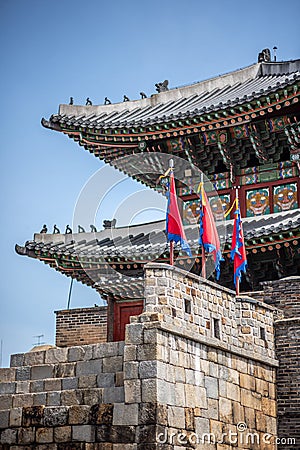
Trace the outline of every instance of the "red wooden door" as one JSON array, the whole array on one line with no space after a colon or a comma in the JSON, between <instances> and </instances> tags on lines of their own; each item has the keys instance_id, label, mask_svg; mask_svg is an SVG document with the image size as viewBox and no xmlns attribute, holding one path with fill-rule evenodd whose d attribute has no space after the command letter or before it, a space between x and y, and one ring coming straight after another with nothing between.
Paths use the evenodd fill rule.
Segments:
<instances>
[{"instance_id":1,"label":"red wooden door","mask_svg":"<svg viewBox=\"0 0 300 450\"><path fill-rule=\"evenodd\" d=\"M115 302L114 307L114 326L113 341L123 341L125 338L125 327L130 321L130 317L132 316L141 314L143 310L143 301L132 301L128 302Z\"/></svg>"}]
</instances>

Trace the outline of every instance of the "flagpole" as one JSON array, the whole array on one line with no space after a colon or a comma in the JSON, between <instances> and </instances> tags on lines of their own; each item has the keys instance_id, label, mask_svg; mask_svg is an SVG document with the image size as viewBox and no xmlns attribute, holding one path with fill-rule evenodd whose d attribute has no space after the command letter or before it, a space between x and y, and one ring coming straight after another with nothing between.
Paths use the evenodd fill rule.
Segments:
<instances>
[{"instance_id":1,"label":"flagpole","mask_svg":"<svg viewBox=\"0 0 300 450\"><path fill-rule=\"evenodd\" d=\"M170 244L169 248L170 254L170 265L173 266L174 264L174 241L172 240L170 240ZM172 158L169 160L169 164L170 174L173 171L174 167L174 160ZM170 191L170 186L169 188ZM170 183L168 184L170 185Z\"/></svg>"},{"instance_id":2,"label":"flagpole","mask_svg":"<svg viewBox=\"0 0 300 450\"><path fill-rule=\"evenodd\" d=\"M202 249L201 258L202 263L201 274L203 278L206 278L206 267L205 252L204 245L202 245ZM201 204L202 214L203 212L203 201L202 188L204 191L203 180L203 174L201 171L201 176L200 180L201 184Z\"/></svg>"},{"instance_id":3,"label":"flagpole","mask_svg":"<svg viewBox=\"0 0 300 450\"><path fill-rule=\"evenodd\" d=\"M240 292L240 284L239 277L237 277L236 280L236 296L239 296ZM236 200L235 198L236 206L236 211L239 207L239 201L238 188L236 188Z\"/></svg>"}]
</instances>

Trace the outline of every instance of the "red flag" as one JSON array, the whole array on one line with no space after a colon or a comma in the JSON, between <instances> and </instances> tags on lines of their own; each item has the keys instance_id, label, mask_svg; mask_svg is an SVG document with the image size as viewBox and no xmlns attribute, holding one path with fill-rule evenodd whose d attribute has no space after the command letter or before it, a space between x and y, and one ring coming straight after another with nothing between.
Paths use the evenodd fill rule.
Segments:
<instances>
[{"instance_id":1,"label":"red flag","mask_svg":"<svg viewBox=\"0 0 300 450\"><path fill-rule=\"evenodd\" d=\"M170 172L170 183L168 195L167 215L166 220L166 228L168 241L174 241L175 243L179 242L183 250L190 256L192 255L190 248L187 242L181 218L179 211L178 205L175 185L174 174L172 170Z\"/></svg>"},{"instance_id":2,"label":"red flag","mask_svg":"<svg viewBox=\"0 0 300 450\"><path fill-rule=\"evenodd\" d=\"M220 242L214 219L209 202L206 195L202 181L200 187L200 194L202 206L200 216L200 234L199 243L204 247L205 251L209 253L213 253L213 257L215 262L216 278L219 279L220 275L220 261L223 260L220 247Z\"/></svg>"},{"instance_id":3,"label":"red flag","mask_svg":"<svg viewBox=\"0 0 300 450\"><path fill-rule=\"evenodd\" d=\"M236 198L236 207L234 223L233 228L232 241L231 254L231 258L234 262L234 283L237 287L237 281L241 281L242 270L245 274L247 266L246 252L243 233L242 223L241 218L238 201L238 198Z\"/></svg>"}]
</instances>

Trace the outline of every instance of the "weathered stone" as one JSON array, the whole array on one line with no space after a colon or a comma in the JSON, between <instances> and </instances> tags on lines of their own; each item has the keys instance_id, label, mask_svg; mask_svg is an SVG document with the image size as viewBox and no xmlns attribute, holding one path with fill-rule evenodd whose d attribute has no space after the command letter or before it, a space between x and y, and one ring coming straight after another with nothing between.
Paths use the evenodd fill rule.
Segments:
<instances>
[{"instance_id":1,"label":"weathered stone","mask_svg":"<svg viewBox=\"0 0 300 450\"><path fill-rule=\"evenodd\" d=\"M76 364L74 363L60 363L55 365L55 377L60 378L69 377L73 377L75 376L75 372Z\"/></svg>"},{"instance_id":2,"label":"weathered stone","mask_svg":"<svg viewBox=\"0 0 300 450\"><path fill-rule=\"evenodd\" d=\"M112 426L110 429L110 440L114 443L131 443L135 442L135 435L136 437L135 427L131 426Z\"/></svg>"},{"instance_id":3,"label":"weathered stone","mask_svg":"<svg viewBox=\"0 0 300 450\"><path fill-rule=\"evenodd\" d=\"M66 425L68 421L68 408L61 406L59 407L45 407L44 410L44 424L46 427L50 427L61 426Z\"/></svg>"},{"instance_id":4,"label":"weathered stone","mask_svg":"<svg viewBox=\"0 0 300 450\"><path fill-rule=\"evenodd\" d=\"M17 394L12 397L13 403L13 407L25 407L32 406L33 404L33 399L32 394Z\"/></svg>"},{"instance_id":5,"label":"weathered stone","mask_svg":"<svg viewBox=\"0 0 300 450\"><path fill-rule=\"evenodd\" d=\"M30 381L29 384L29 388L31 393L36 393L45 391L44 390L44 380L40 379L42 380ZM23 383L25 383L24 381Z\"/></svg>"},{"instance_id":6,"label":"weathered stone","mask_svg":"<svg viewBox=\"0 0 300 450\"><path fill-rule=\"evenodd\" d=\"M43 380L47 378L52 378L54 375L54 365L52 364L44 364L46 365L34 366L32 367L31 372L31 376L32 380Z\"/></svg>"},{"instance_id":7,"label":"weathered stone","mask_svg":"<svg viewBox=\"0 0 300 450\"><path fill-rule=\"evenodd\" d=\"M157 381L155 378L149 379L143 379L142 382L141 386L142 390L142 401L145 402L151 402L153 403L157 401Z\"/></svg>"},{"instance_id":8,"label":"weathered stone","mask_svg":"<svg viewBox=\"0 0 300 450\"><path fill-rule=\"evenodd\" d=\"M47 399L46 402L47 406L59 406L61 403L61 391L57 391L55 392L48 392L46 398Z\"/></svg>"},{"instance_id":9,"label":"weathered stone","mask_svg":"<svg viewBox=\"0 0 300 450\"><path fill-rule=\"evenodd\" d=\"M101 388L92 388L90 389L86 389L82 390L83 394L83 403L87 405L92 405L97 404L103 402L103 389Z\"/></svg>"},{"instance_id":10,"label":"weathered stone","mask_svg":"<svg viewBox=\"0 0 300 450\"><path fill-rule=\"evenodd\" d=\"M29 393L30 391L30 381L26 380L28 381L18 381L16 384L16 393Z\"/></svg>"},{"instance_id":11,"label":"weathered stone","mask_svg":"<svg viewBox=\"0 0 300 450\"><path fill-rule=\"evenodd\" d=\"M153 361L141 361L139 367L139 374L140 378L152 378L156 377L157 373L157 361L155 360Z\"/></svg>"},{"instance_id":12,"label":"weathered stone","mask_svg":"<svg viewBox=\"0 0 300 450\"><path fill-rule=\"evenodd\" d=\"M47 391L57 391L61 390L61 380L59 379L46 379L44 382L44 390Z\"/></svg>"},{"instance_id":13,"label":"weathered stone","mask_svg":"<svg viewBox=\"0 0 300 450\"><path fill-rule=\"evenodd\" d=\"M111 357L107 357L103 358L103 373L114 373L118 371L123 371L123 360L122 356L113 356Z\"/></svg>"},{"instance_id":14,"label":"weathered stone","mask_svg":"<svg viewBox=\"0 0 300 450\"><path fill-rule=\"evenodd\" d=\"M45 363L48 364L54 364L68 361L68 348L54 348L47 350L45 356Z\"/></svg>"},{"instance_id":15,"label":"weathered stone","mask_svg":"<svg viewBox=\"0 0 300 450\"><path fill-rule=\"evenodd\" d=\"M185 418L185 428L186 430L195 431L195 423L194 408L184 408Z\"/></svg>"},{"instance_id":16,"label":"weathered stone","mask_svg":"<svg viewBox=\"0 0 300 450\"><path fill-rule=\"evenodd\" d=\"M97 356L93 358L93 347L92 345L88 345L86 346L82 346L70 347L68 350L68 361L70 362L87 360L99 358L101 356Z\"/></svg>"},{"instance_id":17,"label":"weathered stone","mask_svg":"<svg viewBox=\"0 0 300 450\"><path fill-rule=\"evenodd\" d=\"M64 405L73 405L82 404L83 400L83 391L81 390L66 390L61 392L61 404Z\"/></svg>"},{"instance_id":18,"label":"weathered stone","mask_svg":"<svg viewBox=\"0 0 300 450\"><path fill-rule=\"evenodd\" d=\"M103 404L96 404L91 407L89 420L91 424L98 425L112 425L113 418L114 406L113 404L107 404L101 403Z\"/></svg>"},{"instance_id":19,"label":"weathered stone","mask_svg":"<svg viewBox=\"0 0 300 450\"><path fill-rule=\"evenodd\" d=\"M11 355L10 360L10 366L11 368L18 367L22 366L24 361L24 354L22 353L20 354L15 354Z\"/></svg>"},{"instance_id":20,"label":"weathered stone","mask_svg":"<svg viewBox=\"0 0 300 450\"><path fill-rule=\"evenodd\" d=\"M46 405L47 403L47 394L45 393L34 393L36 394L32 394L33 398L33 406Z\"/></svg>"},{"instance_id":21,"label":"weathered stone","mask_svg":"<svg viewBox=\"0 0 300 450\"><path fill-rule=\"evenodd\" d=\"M36 426L43 425L44 415L44 406L34 406L30 407L27 407L23 408L22 426Z\"/></svg>"},{"instance_id":22,"label":"weathered stone","mask_svg":"<svg viewBox=\"0 0 300 450\"><path fill-rule=\"evenodd\" d=\"M126 403L137 403L141 402L141 381L139 380L124 380L125 400Z\"/></svg>"},{"instance_id":23,"label":"weathered stone","mask_svg":"<svg viewBox=\"0 0 300 450\"><path fill-rule=\"evenodd\" d=\"M22 367L17 367L16 370L16 381L23 381L30 380L31 374L31 367L29 366L24 366Z\"/></svg>"},{"instance_id":24,"label":"weathered stone","mask_svg":"<svg viewBox=\"0 0 300 450\"><path fill-rule=\"evenodd\" d=\"M44 364L45 360L45 351L38 351L34 352L29 352L24 354L24 364L26 367L26 365L30 366Z\"/></svg>"},{"instance_id":25,"label":"weathered stone","mask_svg":"<svg viewBox=\"0 0 300 450\"><path fill-rule=\"evenodd\" d=\"M127 346L127 344L131 344L138 345L143 344L143 325L138 323L131 323L126 327L125 336L125 342Z\"/></svg>"},{"instance_id":26,"label":"weathered stone","mask_svg":"<svg viewBox=\"0 0 300 450\"><path fill-rule=\"evenodd\" d=\"M88 424L89 422L90 407L86 405L71 405L69 409L69 424L71 425Z\"/></svg>"},{"instance_id":27,"label":"weathered stone","mask_svg":"<svg viewBox=\"0 0 300 450\"><path fill-rule=\"evenodd\" d=\"M54 442L63 442L65 443L71 441L71 426L62 426L58 427L55 427L54 430Z\"/></svg>"},{"instance_id":28,"label":"weathered stone","mask_svg":"<svg viewBox=\"0 0 300 450\"><path fill-rule=\"evenodd\" d=\"M90 388L97 387L97 376L95 375L88 375L86 376L82 376L78 378L78 387L81 388Z\"/></svg>"},{"instance_id":29,"label":"weathered stone","mask_svg":"<svg viewBox=\"0 0 300 450\"><path fill-rule=\"evenodd\" d=\"M95 440L95 427L92 425L73 425L72 428L72 437L73 441L88 442L94 442Z\"/></svg>"},{"instance_id":30,"label":"weathered stone","mask_svg":"<svg viewBox=\"0 0 300 450\"><path fill-rule=\"evenodd\" d=\"M0 395L12 394L16 392L16 383L14 382L2 382L4 383L0 383Z\"/></svg>"},{"instance_id":31,"label":"weathered stone","mask_svg":"<svg viewBox=\"0 0 300 450\"><path fill-rule=\"evenodd\" d=\"M9 410L0 410L0 427L1 429L6 428L8 428L9 424Z\"/></svg>"},{"instance_id":32,"label":"weathered stone","mask_svg":"<svg viewBox=\"0 0 300 450\"><path fill-rule=\"evenodd\" d=\"M89 361L79 361L76 366L76 376L78 377L86 375L97 375L102 372L102 360L91 360Z\"/></svg>"},{"instance_id":33,"label":"weathered stone","mask_svg":"<svg viewBox=\"0 0 300 450\"><path fill-rule=\"evenodd\" d=\"M168 409L168 423L170 427L179 428L180 430L180 428L184 429L185 427L185 409L181 407L173 406L169 406Z\"/></svg>"},{"instance_id":34,"label":"weathered stone","mask_svg":"<svg viewBox=\"0 0 300 450\"><path fill-rule=\"evenodd\" d=\"M115 386L118 387L124 386L124 373L123 371L121 372L116 372L115 377Z\"/></svg>"},{"instance_id":35,"label":"weathered stone","mask_svg":"<svg viewBox=\"0 0 300 450\"><path fill-rule=\"evenodd\" d=\"M32 427L27 427L25 428L19 428L18 431L18 443L21 444L31 444L35 442L35 429Z\"/></svg>"},{"instance_id":36,"label":"weathered stone","mask_svg":"<svg viewBox=\"0 0 300 450\"><path fill-rule=\"evenodd\" d=\"M13 408L10 410L9 425L11 427L20 427L22 424L22 408L20 407L18 408Z\"/></svg>"},{"instance_id":37,"label":"weathered stone","mask_svg":"<svg viewBox=\"0 0 300 450\"><path fill-rule=\"evenodd\" d=\"M117 403L124 402L125 398L124 387L120 386L122 387L114 387L104 388L103 391L103 402L106 403Z\"/></svg>"},{"instance_id":38,"label":"weathered stone","mask_svg":"<svg viewBox=\"0 0 300 450\"><path fill-rule=\"evenodd\" d=\"M232 404L231 400L224 398L221 397L219 400L219 416L220 420L226 423L232 423Z\"/></svg>"},{"instance_id":39,"label":"weathered stone","mask_svg":"<svg viewBox=\"0 0 300 450\"><path fill-rule=\"evenodd\" d=\"M158 434L163 432L164 430L163 426L157 425L142 425L144 426L139 426L137 429L137 440L141 445L141 443L150 444L152 443L155 444L157 443L157 436Z\"/></svg>"},{"instance_id":40,"label":"weathered stone","mask_svg":"<svg viewBox=\"0 0 300 450\"><path fill-rule=\"evenodd\" d=\"M97 386L101 388L114 386L114 374L112 373L101 373L97 375Z\"/></svg>"},{"instance_id":41,"label":"weathered stone","mask_svg":"<svg viewBox=\"0 0 300 450\"><path fill-rule=\"evenodd\" d=\"M1 396L0 397L0 410L9 409L12 407L12 396L10 395L3 395Z\"/></svg>"},{"instance_id":42,"label":"weathered stone","mask_svg":"<svg viewBox=\"0 0 300 450\"><path fill-rule=\"evenodd\" d=\"M15 381L16 373L16 372L15 368L0 368L0 383L7 382Z\"/></svg>"},{"instance_id":43,"label":"weathered stone","mask_svg":"<svg viewBox=\"0 0 300 450\"><path fill-rule=\"evenodd\" d=\"M37 428L36 431L36 442L39 443L49 443L53 442L53 428L47 428L43 427L41 428Z\"/></svg>"},{"instance_id":44,"label":"weathered stone","mask_svg":"<svg viewBox=\"0 0 300 450\"><path fill-rule=\"evenodd\" d=\"M1 444L15 444L17 441L17 430L15 429L11 429L7 428L1 432L1 438L0 440Z\"/></svg>"},{"instance_id":45,"label":"weathered stone","mask_svg":"<svg viewBox=\"0 0 300 450\"><path fill-rule=\"evenodd\" d=\"M76 389L78 386L78 378L74 377L70 377L72 378L68 378L62 379L62 389L65 390L72 389Z\"/></svg>"},{"instance_id":46,"label":"weathered stone","mask_svg":"<svg viewBox=\"0 0 300 450\"><path fill-rule=\"evenodd\" d=\"M138 404L130 404L126 405L122 403L114 404L113 425L138 425Z\"/></svg>"},{"instance_id":47,"label":"weathered stone","mask_svg":"<svg viewBox=\"0 0 300 450\"><path fill-rule=\"evenodd\" d=\"M218 383L218 379L209 376L205 376L204 380L204 384L206 389L207 395L207 397L217 399L219 398L219 392Z\"/></svg>"}]
</instances>

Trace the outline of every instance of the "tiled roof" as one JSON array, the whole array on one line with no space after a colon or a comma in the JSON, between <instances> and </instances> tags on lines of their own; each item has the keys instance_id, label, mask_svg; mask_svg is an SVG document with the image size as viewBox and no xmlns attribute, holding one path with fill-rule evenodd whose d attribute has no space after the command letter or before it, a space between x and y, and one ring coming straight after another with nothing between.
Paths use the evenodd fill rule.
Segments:
<instances>
[{"instance_id":1,"label":"tiled roof","mask_svg":"<svg viewBox=\"0 0 300 450\"><path fill-rule=\"evenodd\" d=\"M249 102L262 96L267 96L276 91L293 84L300 78L300 59L289 63L259 63L244 69L222 76L181 88L172 89L166 92L152 95L150 98L108 105L96 106L61 105L59 113L52 116L49 122L43 121L44 125L54 129L57 124L61 127L75 127L99 129L128 127L136 125L143 126L162 123L180 119L186 119L199 115L240 105Z\"/></svg>"},{"instance_id":2,"label":"tiled roof","mask_svg":"<svg viewBox=\"0 0 300 450\"><path fill-rule=\"evenodd\" d=\"M145 256L145 261L156 255L160 255L167 250L167 245L165 233L165 220L127 227L103 230L96 233L54 234L35 234L34 240L26 242L25 246L16 249L19 254L26 254L32 257L34 252L40 252L55 256L55 258L74 256L81 258L93 258L98 259L113 258L121 258L135 260L139 260L141 256ZM250 243L252 239L259 239L289 231L300 229L300 209L243 219L244 238ZM198 249L198 225L192 225L185 228L188 241L196 253ZM233 220L226 222L226 239L228 242L231 238ZM219 227L220 235L224 242L224 225Z\"/></svg>"}]
</instances>

